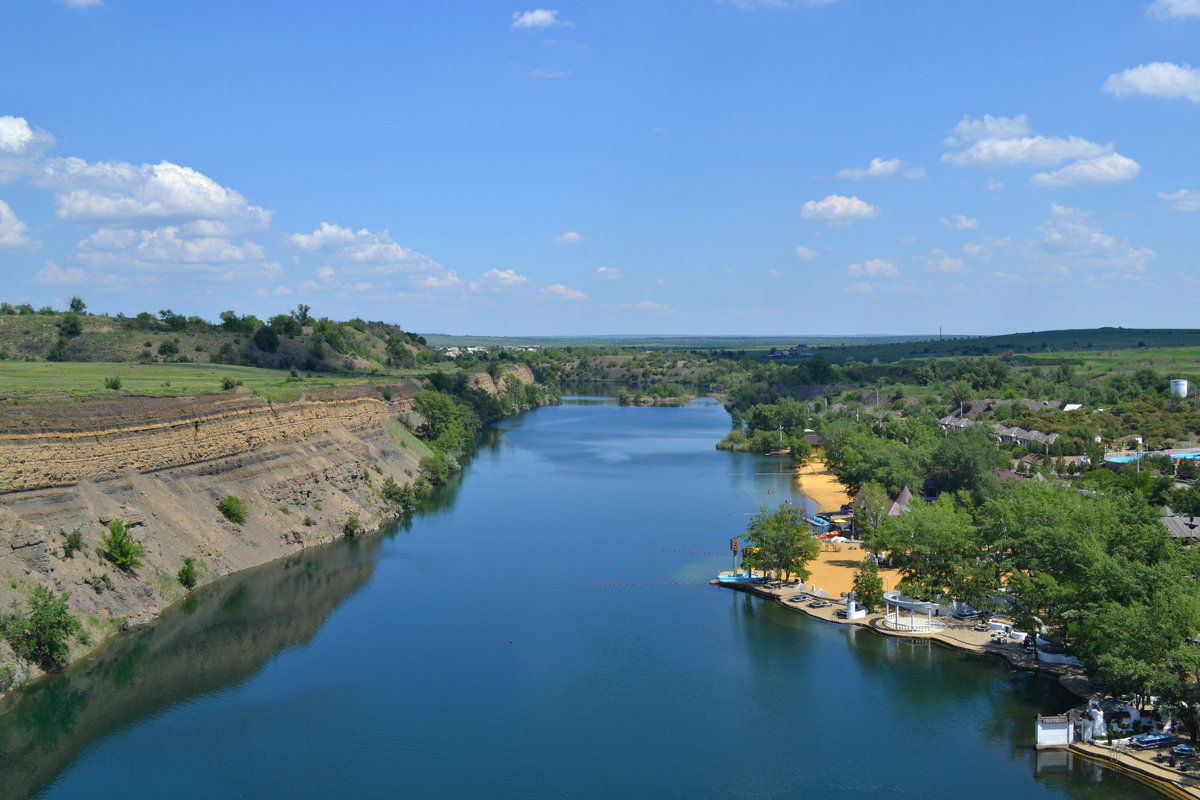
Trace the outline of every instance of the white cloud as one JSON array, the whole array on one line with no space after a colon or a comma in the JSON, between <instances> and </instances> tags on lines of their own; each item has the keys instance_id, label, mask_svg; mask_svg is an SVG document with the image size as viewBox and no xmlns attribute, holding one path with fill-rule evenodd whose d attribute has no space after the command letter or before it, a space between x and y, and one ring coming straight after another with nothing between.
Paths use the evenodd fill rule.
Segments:
<instances>
[{"instance_id":1,"label":"white cloud","mask_svg":"<svg viewBox=\"0 0 1200 800\"><path fill-rule=\"evenodd\" d=\"M529 71L530 76L549 80L566 78L572 75L572 71L540 69L533 69Z\"/></svg>"},{"instance_id":2,"label":"white cloud","mask_svg":"<svg viewBox=\"0 0 1200 800\"><path fill-rule=\"evenodd\" d=\"M528 278L517 273L511 269L502 270L491 269L476 280L470 282L468 288L473 292L477 293L501 291L527 286L531 283Z\"/></svg>"},{"instance_id":3,"label":"white cloud","mask_svg":"<svg viewBox=\"0 0 1200 800\"><path fill-rule=\"evenodd\" d=\"M1112 145L1102 145L1077 137L1046 137L1038 135L1006 139L992 138L980 139L961 151L944 153L940 160L958 166L971 166L991 168L1025 163L1032 166L1047 166L1070 159L1093 158L1112 152Z\"/></svg>"},{"instance_id":4,"label":"white cloud","mask_svg":"<svg viewBox=\"0 0 1200 800\"><path fill-rule=\"evenodd\" d=\"M1134 248L1125 240L1119 240L1105 232L1091 221L1091 213L1075 208L1052 204L1049 216L1038 229L1041 237L1034 247L1039 261L1054 266L1070 264L1094 278L1119 277L1132 279L1145 271L1146 263L1157 255L1150 248Z\"/></svg>"},{"instance_id":5,"label":"white cloud","mask_svg":"<svg viewBox=\"0 0 1200 800\"><path fill-rule=\"evenodd\" d=\"M795 253L797 258L803 260L812 260L820 257L820 253L802 245L797 247Z\"/></svg>"},{"instance_id":6,"label":"white cloud","mask_svg":"<svg viewBox=\"0 0 1200 800\"><path fill-rule=\"evenodd\" d=\"M908 234L901 237L898 241L906 244L911 243L915 243L917 240L917 236L913 234Z\"/></svg>"},{"instance_id":7,"label":"white cloud","mask_svg":"<svg viewBox=\"0 0 1200 800\"><path fill-rule=\"evenodd\" d=\"M675 311L669 306L647 300L635 303L623 304L619 308L626 310L637 310L652 311L662 313L671 314Z\"/></svg>"},{"instance_id":8,"label":"white cloud","mask_svg":"<svg viewBox=\"0 0 1200 800\"><path fill-rule=\"evenodd\" d=\"M944 141L945 145L958 147L982 139L1009 139L1022 137L1031 133L1027 116L1023 114L1013 118L985 116L981 119L975 119L966 114L952 130L950 135Z\"/></svg>"},{"instance_id":9,"label":"white cloud","mask_svg":"<svg viewBox=\"0 0 1200 800\"><path fill-rule=\"evenodd\" d=\"M874 290L873 284L866 281L858 281L847 288L846 292L851 292L865 294L872 294Z\"/></svg>"},{"instance_id":10,"label":"white cloud","mask_svg":"<svg viewBox=\"0 0 1200 800\"><path fill-rule=\"evenodd\" d=\"M597 268L593 274L593 278L599 280L618 280L624 277L620 269L603 266Z\"/></svg>"},{"instance_id":11,"label":"white cloud","mask_svg":"<svg viewBox=\"0 0 1200 800\"><path fill-rule=\"evenodd\" d=\"M54 145L54 137L45 131L32 128L24 118L9 116L0 116L0 183L8 183L32 172L41 153Z\"/></svg>"},{"instance_id":12,"label":"white cloud","mask_svg":"<svg viewBox=\"0 0 1200 800\"><path fill-rule=\"evenodd\" d=\"M941 248L936 248L923 258L926 270L941 273L961 273L970 271L961 258L948 255Z\"/></svg>"},{"instance_id":13,"label":"white cloud","mask_svg":"<svg viewBox=\"0 0 1200 800\"><path fill-rule=\"evenodd\" d=\"M1060 187L1080 185L1096 185L1120 183L1135 178L1140 172L1140 164L1117 153L1112 153L1096 158L1084 159L1055 171L1037 173L1030 178L1031 185L1050 187Z\"/></svg>"},{"instance_id":14,"label":"white cloud","mask_svg":"<svg viewBox=\"0 0 1200 800\"><path fill-rule=\"evenodd\" d=\"M1161 19L1188 18L1200 18L1200 0L1155 0L1148 6L1146 11L1148 15Z\"/></svg>"},{"instance_id":15,"label":"white cloud","mask_svg":"<svg viewBox=\"0 0 1200 800\"><path fill-rule=\"evenodd\" d=\"M1195 103L1200 103L1200 69L1193 68L1186 64L1180 65L1167 62L1153 62L1110 75L1103 87L1104 91L1119 97L1135 94L1144 94L1165 99L1186 98Z\"/></svg>"},{"instance_id":16,"label":"white cloud","mask_svg":"<svg viewBox=\"0 0 1200 800\"><path fill-rule=\"evenodd\" d=\"M568 231L553 237L554 241L564 244L575 244L584 242L589 240L590 236L585 235L572 231Z\"/></svg>"},{"instance_id":17,"label":"white cloud","mask_svg":"<svg viewBox=\"0 0 1200 800\"><path fill-rule=\"evenodd\" d=\"M57 216L66 221L102 223L142 220L179 222L208 221L247 231L265 229L273 213L250 205L240 193L222 186L196 170L164 161L156 165L145 164L138 166L124 162L100 162L92 164L77 158L61 158L44 162L33 180L35 185L61 190L56 194Z\"/></svg>"},{"instance_id":18,"label":"white cloud","mask_svg":"<svg viewBox=\"0 0 1200 800\"><path fill-rule=\"evenodd\" d=\"M355 241L355 233L348 228L322 221L319 228L311 234L293 234L287 238L287 242L298 249L308 252L312 252L329 248L348 245Z\"/></svg>"},{"instance_id":19,"label":"white cloud","mask_svg":"<svg viewBox=\"0 0 1200 800\"><path fill-rule=\"evenodd\" d=\"M901 174L903 164L899 158L886 159L872 158L867 167L859 167L843 169L837 172L835 177L856 180L868 178L889 177ZM903 170L904 177L911 179L917 179L925 177L925 171L921 166L907 168Z\"/></svg>"},{"instance_id":20,"label":"white cloud","mask_svg":"<svg viewBox=\"0 0 1200 800\"><path fill-rule=\"evenodd\" d=\"M773 278L779 278L783 277L783 272L775 268L768 269L768 275Z\"/></svg>"},{"instance_id":21,"label":"white cloud","mask_svg":"<svg viewBox=\"0 0 1200 800\"><path fill-rule=\"evenodd\" d=\"M569 288L562 284L554 284L542 290L542 295L551 298L572 301L578 301L587 299L587 296L583 292Z\"/></svg>"},{"instance_id":22,"label":"white cloud","mask_svg":"<svg viewBox=\"0 0 1200 800\"><path fill-rule=\"evenodd\" d=\"M535 9L531 11L513 12L511 28L515 30L519 29L542 28L560 26L570 27L571 23L557 18L558 10Z\"/></svg>"},{"instance_id":23,"label":"white cloud","mask_svg":"<svg viewBox=\"0 0 1200 800\"><path fill-rule=\"evenodd\" d=\"M52 261L47 261L46 266L32 277L30 282L45 285L91 285L114 288L124 285L124 279L120 276L115 274L99 272L90 272L78 267L63 269Z\"/></svg>"},{"instance_id":24,"label":"white cloud","mask_svg":"<svg viewBox=\"0 0 1200 800\"><path fill-rule=\"evenodd\" d=\"M274 297L290 297L294 292L288 287L281 285L277 285L274 289L258 288L255 292L255 296L260 299L268 299Z\"/></svg>"},{"instance_id":25,"label":"white cloud","mask_svg":"<svg viewBox=\"0 0 1200 800\"><path fill-rule=\"evenodd\" d=\"M831 222L848 222L858 219L877 217L880 212L878 208L854 196L849 197L837 195L830 195L820 201L808 201L803 204L800 216L805 219L825 220Z\"/></svg>"},{"instance_id":26,"label":"white cloud","mask_svg":"<svg viewBox=\"0 0 1200 800\"><path fill-rule=\"evenodd\" d=\"M0 249L15 248L24 248L32 246L34 242L28 238L28 226L20 220L8 205L0 199Z\"/></svg>"},{"instance_id":27,"label":"white cloud","mask_svg":"<svg viewBox=\"0 0 1200 800\"><path fill-rule=\"evenodd\" d=\"M321 267L317 270L317 274L320 279L327 282L331 280L334 277L335 271L333 267L326 265Z\"/></svg>"},{"instance_id":28,"label":"white cloud","mask_svg":"<svg viewBox=\"0 0 1200 800\"><path fill-rule=\"evenodd\" d=\"M943 217L940 218L940 223L947 227L958 230L978 230L979 227L977 219L958 214L953 214L949 218Z\"/></svg>"},{"instance_id":29,"label":"white cloud","mask_svg":"<svg viewBox=\"0 0 1200 800\"><path fill-rule=\"evenodd\" d=\"M1182 189L1178 191L1171 193L1162 192L1158 193L1158 198L1166 202L1172 203L1172 209L1179 211L1200 211L1200 191L1187 189Z\"/></svg>"},{"instance_id":30,"label":"white cloud","mask_svg":"<svg viewBox=\"0 0 1200 800\"><path fill-rule=\"evenodd\" d=\"M180 228L171 226L150 230L142 230L101 228L77 245L77 255L86 263L93 265L119 266L124 263L147 264L212 265L263 261L266 257L262 246L251 242L236 245L222 238L212 237L191 238L180 236Z\"/></svg>"},{"instance_id":31,"label":"white cloud","mask_svg":"<svg viewBox=\"0 0 1200 800\"><path fill-rule=\"evenodd\" d=\"M865 261L863 264L849 264L848 271L852 277L859 277L864 275L874 277L897 277L898 271L894 263L880 259L873 259Z\"/></svg>"},{"instance_id":32,"label":"white cloud","mask_svg":"<svg viewBox=\"0 0 1200 800\"><path fill-rule=\"evenodd\" d=\"M426 289L437 290L446 290L458 288L463 284L454 271L449 271L443 275L430 275L418 282L419 286Z\"/></svg>"},{"instance_id":33,"label":"white cloud","mask_svg":"<svg viewBox=\"0 0 1200 800\"><path fill-rule=\"evenodd\" d=\"M985 185L985 189L989 191L997 191L1004 188L1004 183L989 177Z\"/></svg>"},{"instance_id":34,"label":"white cloud","mask_svg":"<svg viewBox=\"0 0 1200 800\"><path fill-rule=\"evenodd\" d=\"M856 180L874 177L888 177L896 175L901 170L901 162L899 158L885 160L878 158L872 158L867 167L859 167L842 169L836 173L836 177Z\"/></svg>"}]
</instances>

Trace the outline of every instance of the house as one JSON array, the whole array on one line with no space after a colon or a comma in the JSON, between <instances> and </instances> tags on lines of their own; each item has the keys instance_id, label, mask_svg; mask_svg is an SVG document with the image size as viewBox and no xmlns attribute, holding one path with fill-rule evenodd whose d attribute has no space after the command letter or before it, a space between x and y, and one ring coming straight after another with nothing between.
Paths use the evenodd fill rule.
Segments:
<instances>
[{"instance_id":1,"label":"house","mask_svg":"<svg viewBox=\"0 0 1200 800\"><path fill-rule=\"evenodd\" d=\"M1182 541L1186 544L1192 544L1194 540L1200 538L1200 517L1178 515L1175 511L1168 506L1162 506L1161 511L1163 524L1166 526L1171 537Z\"/></svg>"},{"instance_id":2,"label":"house","mask_svg":"<svg viewBox=\"0 0 1200 800\"><path fill-rule=\"evenodd\" d=\"M906 485L896 498L890 498L886 507L886 516L898 516L902 513L908 511L914 495Z\"/></svg>"}]
</instances>

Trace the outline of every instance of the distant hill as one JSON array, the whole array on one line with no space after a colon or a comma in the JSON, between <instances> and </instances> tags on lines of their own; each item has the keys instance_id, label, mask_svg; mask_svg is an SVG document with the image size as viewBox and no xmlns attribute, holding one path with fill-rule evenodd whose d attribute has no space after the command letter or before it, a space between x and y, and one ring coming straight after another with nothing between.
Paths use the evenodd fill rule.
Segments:
<instances>
[{"instance_id":1,"label":"distant hill","mask_svg":"<svg viewBox=\"0 0 1200 800\"><path fill-rule=\"evenodd\" d=\"M306 307L263 321L225 311L219 324L163 310L157 317L146 312L135 317L95 315L73 312L37 311L0 302L0 360L42 361L223 364L227 365L328 372L351 372L410 367L437 360L422 338L391 324L354 319L344 322L308 317Z\"/></svg>"}]
</instances>

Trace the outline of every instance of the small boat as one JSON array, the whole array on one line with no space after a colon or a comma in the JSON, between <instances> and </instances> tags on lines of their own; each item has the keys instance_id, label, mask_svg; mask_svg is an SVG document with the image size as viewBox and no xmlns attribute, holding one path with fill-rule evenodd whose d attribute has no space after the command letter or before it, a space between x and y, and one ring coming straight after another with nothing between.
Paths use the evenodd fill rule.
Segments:
<instances>
[{"instance_id":1,"label":"small boat","mask_svg":"<svg viewBox=\"0 0 1200 800\"><path fill-rule=\"evenodd\" d=\"M806 518L806 522L810 525L816 527L828 528L832 523L829 518L819 515L811 515Z\"/></svg>"},{"instance_id":2,"label":"small boat","mask_svg":"<svg viewBox=\"0 0 1200 800\"><path fill-rule=\"evenodd\" d=\"M722 574L717 576L718 582L725 583L731 583L753 581L760 580L764 577L763 574L755 572L740 572L742 573Z\"/></svg>"}]
</instances>

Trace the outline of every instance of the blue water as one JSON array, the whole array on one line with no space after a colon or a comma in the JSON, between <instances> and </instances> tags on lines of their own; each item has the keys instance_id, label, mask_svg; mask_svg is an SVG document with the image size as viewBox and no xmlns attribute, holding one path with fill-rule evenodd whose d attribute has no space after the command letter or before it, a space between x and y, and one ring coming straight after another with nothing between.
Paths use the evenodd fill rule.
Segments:
<instances>
[{"instance_id":1,"label":"blue water","mask_svg":"<svg viewBox=\"0 0 1200 800\"><path fill-rule=\"evenodd\" d=\"M352 797L515 798L708 797L1137 798L1158 796L1132 781L1064 756L1037 759L1031 745L1034 714L1062 712L1074 702L1053 683L992 661L827 623L705 582L732 563L727 544L761 505L797 500L786 461L714 450L730 418L711 400L676 408L624 408L603 400L572 400L507 421L483 445L441 505L382 536L318 549L209 586L149 630L122 637L98 656L16 698L0 719L0 797Z\"/></svg>"}]
</instances>

